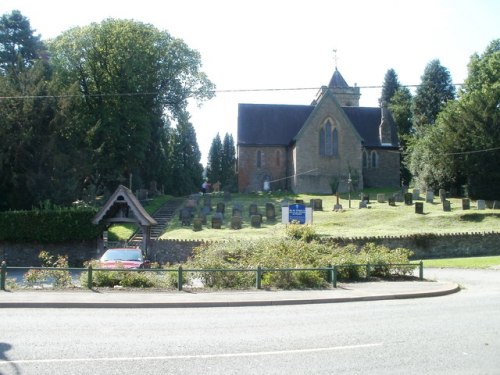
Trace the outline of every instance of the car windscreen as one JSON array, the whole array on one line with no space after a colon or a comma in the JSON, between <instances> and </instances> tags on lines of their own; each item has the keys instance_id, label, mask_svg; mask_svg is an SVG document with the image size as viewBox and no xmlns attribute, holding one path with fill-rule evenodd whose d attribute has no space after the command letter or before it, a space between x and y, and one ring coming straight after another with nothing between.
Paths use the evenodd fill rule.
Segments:
<instances>
[{"instance_id":1,"label":"car windscreen","mask_svg":"<svg viewBox=\"0 0 500 375\"><path fill-rule=\"evenodd\" d=\"M100 260L105 261L142 261L142 257L140 251L130 250L107 250Z\"/></svg>"}]
</instances>

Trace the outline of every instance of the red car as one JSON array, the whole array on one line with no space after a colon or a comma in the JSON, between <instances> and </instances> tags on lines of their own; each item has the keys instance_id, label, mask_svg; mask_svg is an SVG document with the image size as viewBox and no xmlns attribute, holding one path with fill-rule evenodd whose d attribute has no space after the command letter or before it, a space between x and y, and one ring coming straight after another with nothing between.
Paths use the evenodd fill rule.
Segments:
<instances>
[{"instance_id":1,"label":"red car","mask_svg":"<svg viewBox=\"0 0 500 375\"><path fill-rule=\"evenodd\" d=\"M100 261L100 268L121 268L130 269L149 268L151 263L147 260L145 260L141 250L136 248L115 248L113 249L109 249L101 256Z\"/></svg>"}]
</instances>

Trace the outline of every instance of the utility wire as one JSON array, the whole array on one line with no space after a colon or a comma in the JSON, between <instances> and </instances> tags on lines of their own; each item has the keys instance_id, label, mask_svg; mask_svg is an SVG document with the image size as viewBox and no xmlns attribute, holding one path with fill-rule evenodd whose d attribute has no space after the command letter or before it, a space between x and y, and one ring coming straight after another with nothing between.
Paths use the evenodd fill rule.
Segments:
<instances>
[{"instance_id":1,"label":"utility wire","mask_svg":"<svg viewBox=\"0 0 500 375\"><path fill-rule=\"evenodd\" d=\"M113 97L136 96L155 96L161 94L158 92L148 92L138 93L110 93L88 94L75 94L53 95L27 95L5 96L0 96L0 100L5 99L17 99L56 98L93 97ZM295 88L272 88L238 89L226 89L212 90L211 92L215 94L220 93L234 93L257 92L267 92L290 91L320 90L323 87L299 87ZM382 89L383 85L367 85L363 86L354 86L354 88L367 89ZM421 84L411 84L409 85L399 85L402 87L409 87L414 88L422 86ZM462 86L464 83L455 83L454 86Z\"/></svg>"},{"instance_id":2,"label":"utility wire","mask_svg":"<svg viewBox=\"0 0 500 375\"><path fill-rule=\"evenodd\" d=\"M492 148L479 150L469 151L458 152L450 153L445 153L441 155L461 155L470 154L487 152L491 151L500 150L500 147L495 147L497 148Z\"/></svg>"}]
</instances>

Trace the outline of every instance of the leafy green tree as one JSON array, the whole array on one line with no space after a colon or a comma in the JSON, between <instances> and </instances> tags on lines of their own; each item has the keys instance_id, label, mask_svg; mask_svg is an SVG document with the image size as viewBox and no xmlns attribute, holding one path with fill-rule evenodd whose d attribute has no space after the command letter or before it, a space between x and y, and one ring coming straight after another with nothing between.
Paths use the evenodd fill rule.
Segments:
<instances>
[{"instance_id":1,"label":"leafy green tree","mask_svg":"<svg viewBox=\"0 0 500 375\"><path fill-rule=\"evenodd\" d=\"M458 189L465 184L469 197L476 199L497 199L500 192L500 173L498 166L500 135L500 113L499 109L500 97L500 40L494 40L481 56L475 54L470 60L468 77L457 101L449 101L437 118L435 126L427 130L421 138L416 140L411 146L410 169L421 185L439 188Z\"/></svg>"},{"instance_id":2,"label":"leafy green tree","mask_svg":"<svg viewBox=\"0 0 500 375\"><path fill-rule=\"evenodd\" d=\"M434 124L437 116L447 102L455 98L455 88L452 82L451 76L448 70L440 64L440 60L434 59L427 65L421 78L421 85L417 88L414 100L413 116L414 124L417 129L422 126Z\"/></svg>"},{"instance_id":3,"label":"leafy green tree","mask_svg":"<svg viewBox=\"0 0 500 375\"><path fill-rule=\"evenodd\" d=\"M22 15L20 11L15 10L8 14L4 14L0 19L0 75L15 77L22 70L32 67L45 49L41 41L39 36L35 35L28 19Z\"/></svg>"},{"instance_id":4,"label":"leafy green tree","mask_svg":"<svg viewBox=\"0 0 500 375\"><path fill-rule=\"evenodd\" d=\"M45 48L30 26L29 20L15 10L11 15L3 15L0 21L0 95L5 97L0 103L0 194L3 198L0 204L0 209L28 209L48 199L55 203L65 202L69 197L64 193L73 187L69 178L62 183L57 178L70 169L61 166L59 161L63 155L57 146L57 136L52 125L55 107L52 99L48 98L50 91L51 69L46 59Z\"/></svg>"},{"instance_id":5,"label":"leafy green tree","mask_svg":"<svg viewBox=\"0 0 500 375\"><path fill-rule=\"evenodd\" d=\"M173 167L151 164L155 162L173 163L170 159L172 149L165 141L169 139L169 129L170 119L179 120L186 112L188 100L195 99L201 102L212 97L214 87L201 70L200 53L189 48L182 40L174 38L166 32L157 30L154 26L128 20L107 19L101 23L70 29L52 41L49 46L54 69L54 77L61 94L68 94L60 104L59 121L68 133L75 134L84 141L84 146L90 156L88 169L92 176L81 176L96 185L98 189L114 190L119 183L126 183L131 173L146 184L152 181L166 185Z\"/></svg>"},{"instance_id":6,"label":"leafy green tree","mask_svg":"<svg viewBox=\"0 0 500 375\"><path fill-rule=\"evenodd\" d=\"M410 90L406 87L400 86L390 100L389 107L397 127L400 146L402 151L400 168L402 183L407 186L411 183L411 174L407 166L406 156L407 154L407 145L412 136L412 96Z\"/></svg>"},{"instance_id":7,"label":"leafy green tree","mask_svg":"<svg viewBox=\"0 0 500 375\"><path fill-rule=\"evenodd\" d=\"M219 133L213 139L209 151L207 167L207 177L210 183L222 182L223 176L222 170L223 156L223 147L221 139Z\"/></svg>"},{"instance_id":8,"label":"leafy green tree","mask_svg":"<svg viewBox=\"0 0 500 375\"><path fill-rule=\"evenodd\" d=\"M382 89L382 94L380 99L382 103L390 104L393 97L401 86L399 82L397 74L394 69L391 68L386 72Z\"/></svg>"}]
</instances>

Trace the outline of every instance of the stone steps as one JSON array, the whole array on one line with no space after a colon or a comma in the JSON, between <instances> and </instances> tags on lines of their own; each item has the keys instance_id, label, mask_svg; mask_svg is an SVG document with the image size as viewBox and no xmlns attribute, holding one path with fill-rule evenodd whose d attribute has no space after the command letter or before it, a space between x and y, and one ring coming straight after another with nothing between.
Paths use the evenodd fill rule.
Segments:
<instances>
[{"instance_id":1,"label":"stone steps","mask_svg":"<svg viewBox=\"0 0 500 375\"><path fill-rule=\"evenodd\" d=\"M157 223L157 225L152 226L150 230L150 239L155 240L159 238L163 233L173 217L178 207L183 203L183 199L179 198L176 198L171 200L166 203L155 212L151 215ZM129 246L141 246L143 239L143 234L141 229L138 229L134 234L128 241Z\"/></svg>"}]
</instances>

